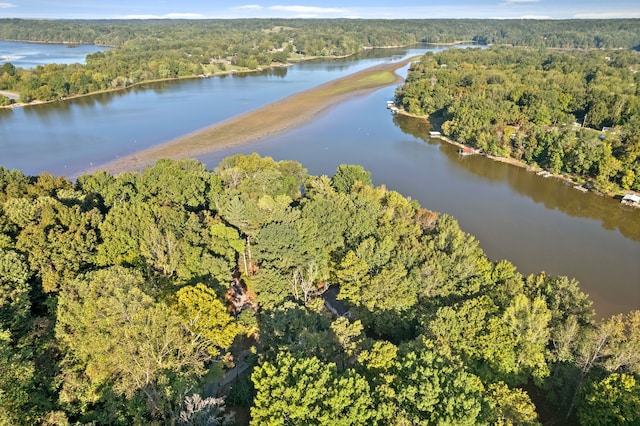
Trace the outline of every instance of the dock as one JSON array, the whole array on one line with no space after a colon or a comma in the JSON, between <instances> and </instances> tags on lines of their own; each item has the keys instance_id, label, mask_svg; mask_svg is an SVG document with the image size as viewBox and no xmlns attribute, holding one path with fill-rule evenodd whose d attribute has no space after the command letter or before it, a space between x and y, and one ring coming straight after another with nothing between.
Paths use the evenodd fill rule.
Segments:
<instances>
[{"instance_id":1,"label":"dock","mask_svg":"<svg viewBox=\"0 0 640 426\"><path fill-rule=\"evenodd\" d=\"M623 204L635 207L640 207L640 196L633 194L627 194L622 198L621 203Z\"/></svg>"},{"instance_id":2,"label":"dock","mask_svg":"<svg viewBox=\"0 0 640 426\"><path fill-rule=\"evenodd\" d=\"M478 154L481 152L479 150L469 147L463 147L458 150L459 155L466 156Z\"/></svg>"}]
</instances>

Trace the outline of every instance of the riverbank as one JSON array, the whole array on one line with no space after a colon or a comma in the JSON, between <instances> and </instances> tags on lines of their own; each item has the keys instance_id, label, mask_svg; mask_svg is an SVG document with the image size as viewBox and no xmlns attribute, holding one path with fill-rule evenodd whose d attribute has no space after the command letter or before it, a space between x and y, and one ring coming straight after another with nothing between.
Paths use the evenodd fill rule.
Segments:
<instances>
[{"instance_id":1,"label":"riverbank","mask_svg":"<svg viewBox=\"0 0 640 426\"><path fill-rule=\"evenodd\" d=\"M588 192L605 197L622 199L623 194L632 194L640 196L640 192L629 190L623 190L613 193L606 193L589 189L585 185L586 182L577 180L571 176L563 174L554 174L539 167L536 167L519 160L509 157L496 156L485 153L478 154L495 161L508 164L534 172L541 174L546 178L554 178L562 181L582 192ZM435 130L441 131L441 123L433 117L411 114L401 109L395 113L415 118L427 120ZM470 147L441 134L431 137L442 140L461 149Z\"/></svg>"},{"instance_id":2,"label":"riverbank","mask_svg":"<svg viewBox=\"0 0 640 426\"><path fill-rule=\"evenodd\" d=\"M161 79L147 80L131 84L123 87L119 87L90 92L89 93L73 95L60 99L56 99L48 101L34 100L28 103L20 102L15 102L8 105L0 106L0 108L21 108L21 107L55 103L60 102L107 93L111 93L151 84L165 82L215 77L238 74L261 72L264 68L258 68L254 70L250 69L233 69L225 71L218 71L213 73L196 76L190 76L170 78ZM20 97L19 93L13 92L5 91L0 93L10 99L16 100ZM293 66L295 62L290 63L276 64L272 65L272 68Z\"/></svg>"},{"instance_id":3,"label":"riverbank","mask_svg":"<svg viewBox=\"0 0 640 426\"><path fill-rule=\"evenodd\" d=\"M302 62L319 59L340 59L349 57L362 52L356 52L352 54L342 55L314 56L310 56L290 57L286 63L273 63L269 66L259 67L255 69L245 68L232 68L224 71L220 70L215 72L196 75L148 80L141 81L124 86L100 90L82 94L76 94L65 97L62 99L55 99L47 101L39 100L34 100L30 102L18 102L20 94L15 92L6 91L0 94L14 101L7 105L0 105L0 109L5 108L21 108L21 107L55 103L80 98L107 93L111 93L155 83L197 79L232 75L237 74L244 74L260 72L267 68L272 68L289 67ZM65 44L61 42L38 42L14 40L0 40L1 41L16 41L28 43L57 44ZM371 47L362 49L364 50L375 49L379 48L384 49L384 47ZM399 47L407 47L405 46L396 46Z\"/></svg>"},{"instance_id":4,"label":"riverbank","mask_svg":"<svg viewBox=\"0 0 640 426\"><path fill-rule=\"evenodd\" d=\"M353 96L364 95L382 87L398 84L404 79L394 72L416 58L409 58L400 62L378 65L324 84L312 89L292 95L286 98L249 112L158 146L100 165L95 168L114 173L145 168L161 158L182 158L191 157L253 142L282 132L310 121L332 106Z\"/></svg>"}]
</instances>

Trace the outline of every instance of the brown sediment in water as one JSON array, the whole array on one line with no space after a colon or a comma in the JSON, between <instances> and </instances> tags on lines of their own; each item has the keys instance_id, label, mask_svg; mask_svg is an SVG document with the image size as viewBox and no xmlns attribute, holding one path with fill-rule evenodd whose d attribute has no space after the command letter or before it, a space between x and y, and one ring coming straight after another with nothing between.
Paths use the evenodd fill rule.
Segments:
<instances>
[{"instance_id":1,"label":"brown sediment in water","mask_svg":"<svg viewBox=\"0 0 640 426\"><path fill-rule=\"evenodd\" d=\"M140 169L150 165L161 158L182 158L191 157L253 142L311 121L320 113L333 105L355 95L363 95L385 86L400 83L403 79L394 72L416 58L410 58L401 62L378 65L339 79L334 80L312 89L292 95L281 100L171 141L96 167L111 173Z\"/></svg>"}]
</instances>

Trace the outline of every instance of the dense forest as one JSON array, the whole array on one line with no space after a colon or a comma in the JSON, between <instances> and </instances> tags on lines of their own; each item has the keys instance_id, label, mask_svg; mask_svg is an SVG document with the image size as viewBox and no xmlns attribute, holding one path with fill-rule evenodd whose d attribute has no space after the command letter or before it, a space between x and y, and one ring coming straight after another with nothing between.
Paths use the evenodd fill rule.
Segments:
<instances>
[{"instance_id":1,"label":"dense forest","mask_svg":"<svg viewBox=\"0 0 640 426\"><path fill-rule=\"evenodd\" d=\"M408 113L433 116L435 123L441 123L442 132L453 139L493 155L515 158L529 164L535 164L552 172L568 174L602 192L613 192L617 188L640 190L640 65L640 53L630 50L555 51L542 49L493 47L486 49L452 49L434 54L429 53L418 62L413 63L405 83L396 93L398 102Z\"/></svg>"},{"instance_id":2,"label":"dense forest","mask_svg":"<svg viewBox=\"0 0 640 426\"><path fill-rule=\"evenodd\" d=\"M638 424L640 420L640 310L596 320L589 300L573 279L539 274L524 277L507 261L489 261L472 236L463 232L452 217L434 213L398 193L371 184L370 174L358 166L340 165L333 176L310 176L300 164L252 155L227 157L211 172L195 160L162 160L149 169L112 176L104 172L80 176L75 183L46 173L33 177L0 167L0 424L235 424L249 411L252 424L398 425L415 424L496 425L575 424Z\"/></svg>"},{"instance_id":3,"label":"dense forest","mask_svg":"<svg viewBox=\"0 0 640 426\"><path fill-rule=\"evenodd\" d=\"M89 55L85 64L39 66L31 70L16 69L9 62L0 71L0 89L19 93L23 102L56 100L97 91L121 88L150 80L201 76L234 71L245 71L317 56L325 57L350 55L371 48L387 46L408 46L419 42L436 43L454 43L459 42L561 48L612 48L631 49L640 47L640 20L580 20L558 21L520 20L312 20L296 19L201 20L87 21L65 20L60 21L0 19L0 39L45 42L86 43L113 46L110 50ZM10 103L9 99L0 95L0 105Z\"/></svg>"}]
</instances>

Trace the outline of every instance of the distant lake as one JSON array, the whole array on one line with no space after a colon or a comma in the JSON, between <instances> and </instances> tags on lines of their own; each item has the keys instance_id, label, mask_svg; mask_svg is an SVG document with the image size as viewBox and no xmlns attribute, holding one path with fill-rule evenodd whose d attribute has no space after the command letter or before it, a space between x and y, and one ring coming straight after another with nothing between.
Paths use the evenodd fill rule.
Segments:
<instances>
[{"instance_id":1,"label":"distant lake","mask_svg":"<svg viewBox=\"0 0 640 426\"><path fill-rule=\"evenodd\" d=\"M86 57L89 54L110 49L107 47L91 45L51 44L31 43L0 40L0 65L9 62L15 66L27 69L34 68L39 65L44 65L52 63L61 64L85 63Z\"/></svg>"}]
</instances>

